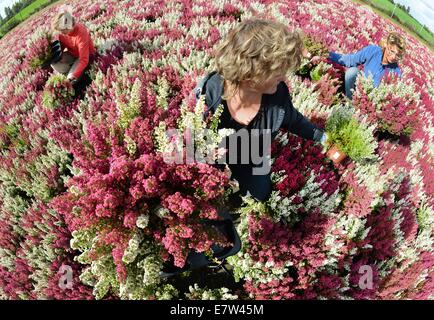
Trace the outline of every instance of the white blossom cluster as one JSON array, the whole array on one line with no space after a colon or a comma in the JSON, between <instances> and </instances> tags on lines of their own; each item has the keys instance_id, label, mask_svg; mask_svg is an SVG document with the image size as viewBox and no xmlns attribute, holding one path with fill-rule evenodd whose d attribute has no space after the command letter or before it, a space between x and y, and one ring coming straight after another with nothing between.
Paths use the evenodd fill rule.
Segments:
<instances>
[{"instance_id":1,"label":"white blossom cluster","mask_svg":"<svg viewBox=\"0 0 434 320\"><path fill-rule=\"evenodd\" d=\"M189 293L186 294L187 299L192 300L237 300L239 296L231 294L229 289L224 287L218 288L219 289L214 289L200 288L196 282L193 286L189 286Z\"/></svg>"}]
</instances>

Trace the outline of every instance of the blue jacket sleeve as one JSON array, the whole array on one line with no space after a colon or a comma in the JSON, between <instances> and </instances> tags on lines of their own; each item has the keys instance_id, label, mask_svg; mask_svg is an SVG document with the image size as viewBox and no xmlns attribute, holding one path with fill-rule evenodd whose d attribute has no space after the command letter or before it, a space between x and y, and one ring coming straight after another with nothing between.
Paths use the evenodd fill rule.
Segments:
<instances>
[{"instance_id":1,"label":"blue jacket sleeve","mask_svg":"<svg viewBox=\"0 0 434 320\"><path fill-rule=\"evenodd\" d=\"M356 66L360 64L364 64L367 60L371 58L374 52L375 48L375 46L371 45L369 45L360 50L355 53L351 54L341 54L333 52L329 52L329 60L344 66L347 67L352 67Z\"/></svg>"}]
</instances>

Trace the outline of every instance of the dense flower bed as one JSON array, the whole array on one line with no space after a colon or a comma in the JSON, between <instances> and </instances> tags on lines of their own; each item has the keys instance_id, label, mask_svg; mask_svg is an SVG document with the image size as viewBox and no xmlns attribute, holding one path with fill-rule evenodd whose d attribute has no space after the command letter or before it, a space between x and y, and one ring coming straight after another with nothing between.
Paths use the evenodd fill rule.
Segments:
<instances>
[{"instance_id":1,"label":"dense flower bed","mask_svg":"<svg viewBox=\"0 0 434 320\"><path fill-rule=\"evenodd\" d=\"M376 299L433 298L434 156L433 55L417 41L371 11L348 0L316 1L159 1L71 0L71 4L78 18L88 26L98 51L98 57L87 73L92 82L82 93L55 106L44 107L44 89L51 73L43 68L32 69L27 62L40 54L33 40L47 28L47 23L57 10L55 6L19 26L0 41L0 273L0 297L4 299L203 299L220 298L311 299L315 298ZM238 229L243 245L239 253L228 260L239 286L206 288L193 283L193 278L183 277L188 286L160 277L159 273L167 262L184 267L189 251L194 250L209 254L212 242L231 245L217 233L201 224L201 220L216 220L232 188L227 172L204 163L168 164L162 160L173 143L163 134L165 129L201 128L200 108L191 93L199 78L211 70L210 56L214 45L239 21L260 14L276 19L292 27L300 27L310 39L307 44L316 53L324 53L324 46L331 51L352 52L370 43L377 43L389 31L398 31L408 42L408 52L402 62L403 80L387 79L378 90L372 90L368 80L359 79L353 106L375 129L373 155L360 161L347 160L335 165L326 157L322 145L282 132L273 144L273 191L269 201L261 204L247 197L238 211L241 216ZM342 89L343 69L324 60L287 78L294 106L318 125L324 127L333 110L343 104Z\"/></svg>"}]
</instances>

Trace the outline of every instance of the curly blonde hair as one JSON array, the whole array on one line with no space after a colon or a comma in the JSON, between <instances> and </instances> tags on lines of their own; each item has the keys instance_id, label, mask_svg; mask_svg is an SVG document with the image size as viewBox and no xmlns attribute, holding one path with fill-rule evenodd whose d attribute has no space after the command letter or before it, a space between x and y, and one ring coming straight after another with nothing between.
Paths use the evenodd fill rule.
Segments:
<instances>
[{"instance_id":1,"label":"curly blonde hair","mask_svg":"<svg viewBox=\"0 0 434 320\"><path fill-rule=\"evenodd\" d=\"M291 32L284 24L268 20L255 18L247 20L242 22L228 34L216 48L214 54L214 68L233 89L229 94L225 93L225 98L234 94L242 81L251 81L254 85L258 85L278 75L286 74L297 69L301 61L303 46L302 36L300 32Z\"/></svg>"},{"instance_id":2,"label":"curly blonde hair","mask_svg":"<svg viewBox=\"0 0 434 320\"><path fill-rule=\"evenodd\" d=\"M56 14L52 20L51 26L53 30L57 31L72 30L76 23L76 20L71 13L67 11L63 11Z\"/></svg>"},{"instance_id":3,"label":"curly blonde hair","mask_svg":"<svg viewBox=\"0 0 434 320\"><path fill-rule=\"evenodd\" d=\"M400 59L401 58L402 58L405 53L406 45L404 38L397 33L395 32L390 32L386 38L381 39L379 44L380 46L383 50L389 45L396 45L399 51L398 55Z\"/></svg>"}]
</instances>

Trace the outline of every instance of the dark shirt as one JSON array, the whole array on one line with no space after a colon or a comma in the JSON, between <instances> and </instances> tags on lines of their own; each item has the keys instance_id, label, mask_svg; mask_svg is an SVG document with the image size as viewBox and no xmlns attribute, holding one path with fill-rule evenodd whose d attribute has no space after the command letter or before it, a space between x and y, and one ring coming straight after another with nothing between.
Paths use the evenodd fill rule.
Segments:
<instances>
[{"instance_id":1,"label":"dark shirt","mask_svg":"<svg viewBox=\"0 0 434 320\"><path fill-rule=\"evenodd\" d=\"M289 131L304 138L317 141L321 139L323 132L319 129L293 107L287 85L283 82L279 83L275 94L263 94L259 111L248 125L241 124L232 118L225 100L221 97L223 94L223 81L220 75L216 73L209 78L205 87L205 102L210 112L214 112L221 103L224 108L220 117L219 128L228 128L236 130L247 129L249 133L254 129L259 129L260 134L265 129L271 129L271 139L274 139L279 132L281 128L287 129ZM239 159L241 147L238 142L237 146Z\"/></svg>"}]
</instances>

